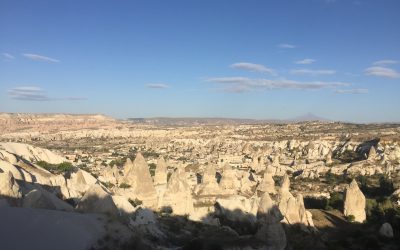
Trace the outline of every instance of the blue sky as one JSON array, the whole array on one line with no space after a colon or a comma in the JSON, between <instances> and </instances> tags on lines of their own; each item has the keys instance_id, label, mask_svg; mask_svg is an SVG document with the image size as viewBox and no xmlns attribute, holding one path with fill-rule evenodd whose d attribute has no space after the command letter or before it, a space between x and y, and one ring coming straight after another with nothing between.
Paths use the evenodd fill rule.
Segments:
<instances>
[{"instance_id":1,"label":"blue sky","mask_svg":"<svg viewBox=\"0 0 400 250\"><path fill-rule=\"evenodd\" d=\"M270 118L281 119L291 118L310 112L329 119L362 122L400 121L400 0L344 0L208 1L0 1L0 112L39 112L102 113L118 118L166 116L179 117L229 117L266 119Z\"/></svg>"}]
</instances>

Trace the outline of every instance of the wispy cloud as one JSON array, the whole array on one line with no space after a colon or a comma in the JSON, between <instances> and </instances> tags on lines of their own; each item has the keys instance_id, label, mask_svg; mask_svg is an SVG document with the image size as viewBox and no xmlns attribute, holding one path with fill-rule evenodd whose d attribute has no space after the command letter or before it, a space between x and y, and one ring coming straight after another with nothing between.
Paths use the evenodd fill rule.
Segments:
<instances>
[{"instance_id":1,"label":"wispy cloud","mask_svg":"<svg viewBox=\"0 0 400 250\"><path fill-rule=\"evenodd\" d=\"M231 68L245 70L253 72L257 72L269 74L273 75L277 75L276 74L275 70L272 69L260 64L257 64L245 62L238 62L240 63L235 63L230 66Z\"/></svg>"},{"instance_id":2,"label":"wispy cloud","mask_svg":"<svg viewBox=\"0 0 400 250\"><path fill-rule=\"evenodd\" d=\"M309 75L313 76L324 75L331 75L336 73L336 71L335 70L325 69L320 70L306 69L295 69L290 71L291 74L300 75Z\"/></svg>"},{"instance_id":3,"label":"wispy cloud","mask_svg":"<svg viewBox=\"0 0 400 250\"><path fill-rule=\"evenodd\" d=\"M367 89L347 89L345 90L341 89L337 89L339 90L335 90L334 93L339 94L368 94L369 92L369 90Z\"/></svg>"},{"instance_id":4,"label":"wispy cloud","mask_svg":"<svg viewBox=\"0 0 400 250\"><path fill-rule=\"evenodd\" d=\"M21 87L16 87L12 89L8 90L8 93L12 99L22 100L29 101L48 101L49 99L44 90L38 87L32 86L23 86Z\"/></svg>"},{"instance_id":5,"label":"wispy cloud","mask_svg":"<svg viewBox=\"0 0 400 250\"><path fill-rule=\"evenodd\" d=\"M315 62L316 60L308 58L306 59L300 60L295 62L296 64L300 64L304 65L307 64L311 64Z\"/></svg>"},{"instance_id":6,"label":"wispy cloud","mask_svg":"<svg viewBox=\"0 0 400 250\"><path fill-rule=\"evenodd\" d=\"M52 101L61 100L76 101L87 100L87 98L83 97L63 97L59 98L49 97L46 92L42 88L35 86L22 86L20 87L16 87L11 89L7 91L9 96L13 99L25 101Z\"/></svg>"},{"instance_id":7,"label":"wispy cloud","mask_svg":"<svg viewBox=\"0 0 400 250\"><path fill-rule=\"evenodd\" d=\"M11 55L13 54L6 53L2 53L3 58L7 60L11 60L15 59L15 56Z\"/></svg>"},{"instance_id":8,"label":"wispy cloud","mask_svg":"<svg viewBox=\"0 0 400 250\"><path fill-rule=\"evenodd\" d=\"M145 84L145 87L155 89L165 89L170 87L166 84L160 83L148 83L150 84Z\"/></svg>"},{"instance_id":9,"label":"wispy cloud","mask_svg":"<svg viewBox=\"0 0 400 250\"><path fill-rule=\"evenodd\" d=\"M400 73L393 69L385 67L374 66L366 69L365 68L365 73L366 75L383 77L390 78L400 78Z\"/></svg>"},{"instance_id":10,"label":"wispy cloud","mask_svg":"<svg viewBox=\"0 0 400 250\"><path fill-rule=\"evenodd\" d=\"M382 66L393 64L395 64L399 62L395 60L386 59L384 60L380 60L373 63L373 65Z\"/></svg>"},{"instance_id":11,"label":"wispy cloud","mask_svg":"<svg viewBox=\"0 0 400 250\"><path fill-rule=\"evenodd\" d=\"M349 83L341 82L325 82L321 81L303 82L291 80L283 79L255 79L244 77L219 77L207 79L208 82L212 82L220 85L222 91L239 93L249 91L263 89L267 90L274 89L284 89L307 90L314 90L326 88L333 88L343 86L349 86Z\"/></svg>"},{"instance_id":12,"label":"wispy cloud","mask_svg":"<svg viewBox=\"0 0 400 250\"><path fill-rule=\"evenodd\" d=\"M277 46L282 49L292 49L296 48L296 46L291 44L285 43L280 43L282 44L278 44Z\"/></svg>"},{"instance_id":13,"label":"wispy cloud","mask_svg":"<svg viewBox=\"0 0 400 250\"><path fill-rule=\"evenodd\" d=\"M25 57L32 60L37 61L50 62L55 63L59 62L59 60L45 56L36 54L24 53L25 54L21 54Z\"/></svg>"}]
</instances>

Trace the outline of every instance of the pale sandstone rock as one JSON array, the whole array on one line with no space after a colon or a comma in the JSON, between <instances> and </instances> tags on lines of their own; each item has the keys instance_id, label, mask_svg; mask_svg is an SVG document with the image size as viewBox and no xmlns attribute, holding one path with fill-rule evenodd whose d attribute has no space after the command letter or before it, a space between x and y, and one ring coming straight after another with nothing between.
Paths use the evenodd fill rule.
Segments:
<instances>
[{"instance_id":1,"label":"pale sandstone rock","mask_svg":"<svg viewBox=\"0 0 400 250\"><path fill-rule=\"evenodd\" d=\"M394 234L393 235L393 230L392 226L389 223L385 222L387 223L383 223L379 230L379 234L384 237L389 238L393 238Z\"/></svg>"},{"instance_id":2,"label":"pale sandstone rock","mask_svg":"<svg viewBox=\"0 0 400 250\"><path fill-rule=\"evenodd\" d=\"M255 187L257 184L256 180L255 182L252 173L241 171L242 177L241 175L240 182L240 193L248 197L253 196L255 188Z\"/></svg>"},{"instance_id":3,"label":"pale sandstone rock","mask_svg":"<svg viewBox=\"0 0 400 250\"><path fill-rule=\"evenodd\" d=\"M15 180L12 173L10 172L6 172L8 173L0 173L0 196L4 197L5 198L11 198L18 199L22 197L22 195L20 187L16 181Z\"/></svg>"},{"instance_id":4,"label":"pale sandstone rock","mask_svg":"<svg viewBox=\"0 0 400 250\"><path fill-rule=\"evenodd\" d=\"M5 161L11 164L16 164L18 161L17 157L15 155L8 152L4 150L1 150L0 148L0 160Z\"/></svg>"},{"instance_id":5,"label":"pale sandstone rock","mask_svg":"<svg viewBox=\"0 0 400 250\"><path fill-rule=\"evenodd\" d=\"M170 207L175 215L183 215L192 214L194 210L192 196L190 187L187 181L186 175L184 171L185 170L177 169L171 176L168 182L166 191L163 198L162 204L160 208L166 207Z\"/></svg>"},{"instance_id":6,"label":"pale sandstone rock","mask_svg":"<svg viewBox=\"0 0 400 250\"><path fill-rule=\"evenodd\" d=\"M222 190L226 193L230 193L233 194L237 192L240 187L240 182L237 177L235 172L229 164L225 164L222 175L219 185Z\"/></svg>"},{"instance_id":7,"label":"pale sandstone rock","mask_svg":"<svg viewBox=\"0 0 400 250\"><path fill-rule=\"evenodd\" d=\"M112 166L114 167L107 167L103 169L102 170L98 178L101 182L108 183L110 183L114 185L118 185L119 181L120 177L121 178L118 167L116 166Z\"/></svg>"},{"instance_id":8,"label":"pale sandstone rock","mask_svg":"<svg viewBox=\"0 0 400 250\"><path fill-rule=\"evenodd\" d=\"M216 176L216 172L215 168L212 164L211 166L206 166L206 168L202 177L202 182L198 187L197 191L197 195L218 195L222 193L215 176Z\"/></svg>"},{"instance_id":9,"label":"pale sandstone rock","mask_svg":"<svg viewBox=\"0 0 400 250\"><path fill-rule=\"evenodd\" d=\"M66 184L69 194L70 198L79 198L83 196L91 186L97 183L97 179L87 172L83 170L79 169L76 173L72 173L70 177L71 178L66 179Z\"/></svg>"},{"instance_id":10,"label":"pale sandstone rock","mask_svg":"<svg viewBox=\"0 0 400 250\"><path fill-rule=\"evenodd\" d=\"M268 166L266 170L265 170L263 178L257 189L258 190L262 192L267 192L271 194L275 194L276 193L275 186L275 182L271 173L271 171L269 167Z\"/></svg>"},{"instance_id":11,"label":"pale sandstone rock","mask_svg":"<svg viewBox=\"0 0 400 250\"><path fill-rule=\"evenodd\" d=\"M365 210L366 201L365 197L359 188L356 181L353 179L349 186L346 189L344 196L344 215L346 216L353 215L355 219L356 222L362 222L366 219L366 215Z\"/></svg>"},{"instance_id":12,"label":"pale sandstone rock","mask_svg":"<svg viewBox=\"0 0 400 250\"><path fill-rule=\"evenodd\" d=\"M46 149L44 149L37 147L32 146L27 144L7 142L3 142L5 143L0 143L0 147L2 148L9 153L17 155L29 161L45 161L52 164L58 164L68 160L66 160L66 159Z\"/></svg>"},{"instance_id":13,"label":"pale sandstone rock","mask_svg":"<svg viewBox=\"0 0 400 250\"><path fill-rule=\"evenodd\" d=\"M130 158L127 158L125 164L124 162L123 170L125 176L133 167L133 164Z\"/></svg>"},{"instance_id":14,"label":"pale sandstone rock","mask_svg":"<svg viewBox=\"0 0 400 250\"><path fill-rule=\"evenodd\" d=\"M123 182L131 186L131 190L133 190L132 197L133 197L142 201L145 207L156 208L157 206L157 195L156 191L154 187L152 178L150 174L148 165L141 153L137 153L135 160L131 168L128 167L128 172L123 174L125 174Z\"/></svg>"},{"instance_id":15,"label":"pale sandstone rock","mask_svg":"<svg viewBox=\"0 0 400 250\"><path fill-rule=\"evenodd\" d=\"M12 164L6 161L0 160L0 167L1 171L0 172L2 172L6 173L10 172L12 173L14 178L20 180L25 180L25 178L23 174L19 171L17 167L16 167Z\"/></svg>"},{"instance_id":16,"label":"pale sandstone rock","mask_svg":"<svg viewBox=\"0 0 400 250\"><path fill-rule=\"evenodd\" d=\"M234 195L226 198L219 198L215 201L218 204L219 212L223 216L229 220L234 221L248 221L254 223L256 222L256 216L258 208L259 199L256 197L247 198L243 196L238 195Z\"/></svg>"},{"instance_id":17,"label":"pale sandstone rock","mask_svg":"<svg viewBox=\"0 0 400 250\"><path fill-rule=\"evenodd\" d=\"M157 162L157 166L155 170L154 181L154 185L163 185L167 184L167 165L163 157L161 156L160 156Z\"/></svg>"},{"instance_id":18,"label":"pale sandstone rock","mask_svg":"<svg viewBox=\"0 0 400 250\"><path fill-rule=\"evenodd\" d=\"M90 187L82 198L77 205L76 209L83 212L90 213L108 213L112 215L118 215L119 213L118 209L113 200L111 195L107 192L99 185L95 184Z\"/></svg>"},{"instance_id":19,"label":"pale sandstone rock","mask_svg":"<svg viewBox=\"0 0 400 250\"><path fill-rule=\"evenodd\" d=\"M266 191L261 198L257 214L258 221L259 219L260 226L255 236L258 239L265 242L267 249L280 250L286 249L287 242L286 235L280 222L282 216L279 210Z\"/></svg>"},{"instance_id":20,"label":"pale sandstone rock","mask_svg":"<svg viewBox=\"0 0 400 250\"><path fill-rule=\"evenodd\" d=\"M53 194L37 186L27 194L24 196L23 201L23 207L30 208L37 208L55 210L69 211L73 211L73 207L67 203L59 199Z\"/></svg>"},{"instance_id":21,"label":"pale sandstone rock","mask_svg":"<svg viewBox=\"0 0 400 250\"><path fill-rule=\"evenodd\" d=\"M285 174L282 179L281 184L280 190L283 191L289 191L290 185L290 180L288 175L286 174Z\"/></svg>"},{"instance_id":22,"label":"pale sandstone rock","mask_svg":"<svg viewBox=\"0 0 400 250\"><path fill-rule=\"evenodd\" d=\"M136 208L132 206L132 205L127 198L123 196L114 195L113 194L112 199L119 212L119 215L128 215L133 214L136 210Z\"/></svg>"}]
</instances>

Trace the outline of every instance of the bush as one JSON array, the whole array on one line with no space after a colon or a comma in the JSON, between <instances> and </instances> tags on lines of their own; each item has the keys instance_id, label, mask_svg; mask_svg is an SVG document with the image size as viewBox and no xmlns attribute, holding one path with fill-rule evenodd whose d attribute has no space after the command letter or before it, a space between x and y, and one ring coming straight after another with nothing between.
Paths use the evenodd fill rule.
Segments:
<instances>
[{"instance_id":1,"label":"bush","mask_svg":"<svg viewBox=\"0 0 400 250\"><path fill-rule=\"evenodd\" d=\"M120 188L126 189L131 187L132 186L126 183L122 183L119 185L119 189Z\"/></svg>"},{"instance_id":2,"label":"bush","mask_svg":"<svg viewBox=\"0 0 400 250\"><path fill-rule=\"evenodd\" d=\"M69 162L63 162L59 164L51 164L45 161L39 161L35 163L37 164L37 165L55 174L65 173L69 173L73 171L76 168Z\"/></svg>"},{"instance_id":3,"label":"bush","mask_svg":"<svg viewBox=\"0 0 400 250\"><path fill-rule=\"evenodd\" d=\"M326 205L325 209L328 210L335 209L342 210L343 208L344 202L343 198L344 198L343 194L338 192L334 192L330 194L330 197L327 202Z\"/></svg>"},{"instance_id":4,"label":"bush","mask_svg":"<svg viewBox=\"0 0 400 250\"><path fill-rule=\"evenodd\" d=\"M338 159L345 163L349 163L362 160L364 158L355 151L350 150L346 150L338 156Z\"/></svg>"},{"instance_id":5,"label":"bush","mask_svg":"<svg viewBox=\"0 0 400 250\"><path fill-rule=\"evenodd\" d=\"M128 200L131 204L134 208L135 207L143 204L144 203L140 200L136 198L133 200L129 198Z\"/></svg>"},{"instance_id":6,"label":"bush","mask_svg":"<svg viewBox=\"0 0 400 250\"><path fill-rule=\"evenodd\" d=\"M327 184L334 184L345 183L349 183L350 181L350 179L344 175L337 175L330 172L327 172L325 176L325 180Z\"/></svg>"},{"instance_id":7,"label":"bush","mask_svg":"<svg viewBox=\"0 0 400 250\"><path fill-rule=\"evenodd\" d=\"M125 163L127 158L125 157L121 158L119 158L112 160L109 164L109 166L113 167L113 166L117 165L115 166L122 167Z\"/></svg>"},{"instance_id":8,"label":"bush","mask_svg":"<svg viewBox=\"0 0 400 250\"><path fill-rule=\"evenodd\" d=\"M379 177L380 190L382 195L390 195L394 192L394 188L392 180L391 180L387 177L389 176L383 175Z\"/></svg>"},{"instance_id":9,"label":"bush","mask_svg":"<svg viewBox=\"0 0 400 250\"><path fill-rule=\"evenodd\" d=\"M109 189L114 187L115 185L109 182L101 182L105 187Z\"/></svg>"},{"instance_id":10,"label":"bush","mask_svg":"<svg viewBox=\"0 0 400 250\"><path fill-rule=\"evenodd\" d=\"M345 218L348 222L352 222L351 223L355 221L355 216L353 215L347 215L349 216L345 216Z\"/></svg>"},{"instance_id":11,"label":"bush","mask_svg":"<svg viewBox=\"0 0 400 250\"><path fill-rule=\"evenodd\" d=\"M158 158L159 156L159 154L153 151L146 151L142 152L143 157L146 158Z\"/></svg>"}]
</instances>

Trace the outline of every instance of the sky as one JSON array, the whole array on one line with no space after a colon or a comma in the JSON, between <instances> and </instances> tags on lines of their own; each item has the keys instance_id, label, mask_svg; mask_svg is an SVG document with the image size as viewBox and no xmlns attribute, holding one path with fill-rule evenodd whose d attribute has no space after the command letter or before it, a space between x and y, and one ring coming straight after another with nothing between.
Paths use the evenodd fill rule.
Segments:
<instances>
[{"instance_id":1,"label":"sky","mask_svg":"<svg viewBox=\"0 0 400 250\"><path fill-rule=\"evenodd\" d=\"M287 119L309 113L332 120L359 122L400 122L400 0L252 0L152 1L84 1L0 0L0 112L47 113L100 113L117 118L141 117L217 117L267 119Z\"/></svg>"}]
</instances>

